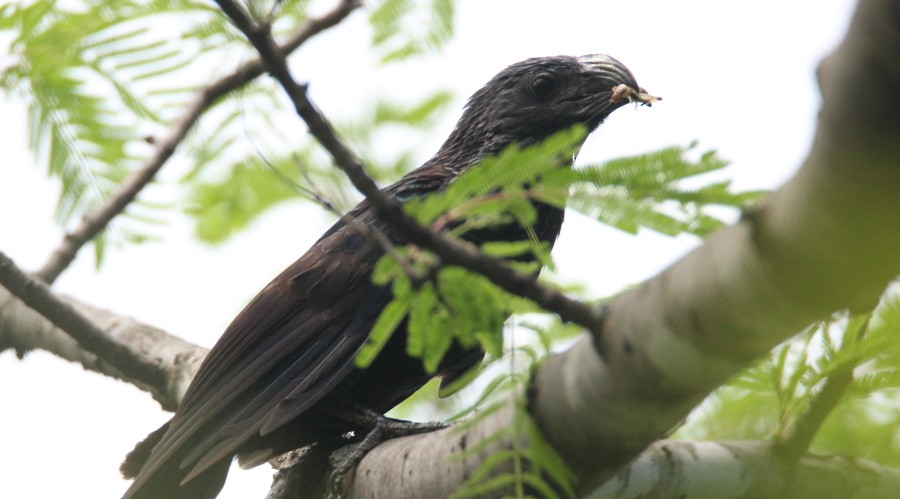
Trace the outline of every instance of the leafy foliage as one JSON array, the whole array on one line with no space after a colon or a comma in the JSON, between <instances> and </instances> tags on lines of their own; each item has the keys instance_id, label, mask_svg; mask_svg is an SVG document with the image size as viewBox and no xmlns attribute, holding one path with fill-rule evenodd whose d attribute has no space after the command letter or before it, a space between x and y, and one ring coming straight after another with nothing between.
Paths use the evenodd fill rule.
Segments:
<instances>
[{"instance_id":1,"label":"leafy foliage","mask_svg":"<svg viewBox=\"0 0 900 499\"><path fill-rule=\"evenodd\" d=\"M0 12L0 31L13 32L9 50L15 62L0 74L0 86L6 93L20 96L28 105L29 144L39 163L53 176L61 180L62 187L56 217L62 225L96 208L124 179L150 149L145 140L149 132L162 129L172 115L166 109L180 101L190 91L172 85L177 81L181 86L185 80L176 78L203 53L221 47L230 37L220 35L214 44L208 36L203 43L191 43L192 33L174 39L160 27L159 18L178 15L200 23L216 14L207 4L188 0L123 1L95 0L74 2L38 1L6 5ZM146 216L155 221L156 217L145 205ZM143 240L137 228L131 240ZM102 239L95 247L103 249Z\"/></svg>"},{"instance_id":2,"label":"leafy foliage","mask_svg":"<svg viewBox=\"0 0 900 499\"><path fill-rule=\"evenodd\" d=\"M631 157L614 159L596 167L589 167L575 172L569 181L580 183L573 190L567 206L601 222L630 233L636 233L641 226L668 235L676 235L683 232L704 236L724 223L706 211L710 206L745 207L763 195L761 191L731 192L729 181L716 182L694 189L684 187L680 184L687 179L722 169L728 164L713 151L700 154L698 159L690 159L696 148L696 142L684 147L672 147Z\"/></svg>"},{"instance_id":3,"label":"leafy foliage","mask_svg":"<svg viewBox=\"0 0 900 499\"><path fill-rule=\"evenodd\" d=\"M801 419L819 395L824 384L833 376L852 373L852 381L840 400L829 412L811 445L813 450L852 455L871 459L886 465L900 466L900 445L892 435L900 420L900 412L896 408L900 395L900 290L894 287L871 313L849 316L842 314L810 327L806 332L778 347L773 352L720 389L699 409L677 436L712 439L779 438Z\"/></svg>"},{"instance_id":4,"label":"leafy foliage","mask_svg":"<svg viewBox=\"0 0 900 499\"><path fill-rule=\"evenodd\" d=\"M284 158L268 165L264 164L258 157L252 156L231 168L226 178L218 182L204 182L192 188L191 213L196 217L196 234L199 239L214 243L220 242L236 232L244 228L260 213L278 202L293 198L297 195L289 184L267 167L268 166L279 173L290 172L294 164L291 158Z\"/></svg>"},{"instance_id":5,"label":"leafy foliage","mask_svg":"<svg viewBox=\"0 0 900 499\"><path fill-rule=\"evenodd\" d=\"M14 62L0 72L0 88L27 101L30 143L39 164L62 183L56 217L63 226L98 207L145 158L153 154L153 141L194 102L209 75L223 72L221 60L245 60L253 55L246 43L214 5L196 0L81 0L74 2L35 0L4 5L0 10L0 31L13 33L9 51ZM286 189L313 190L340 206L349 203L348 182L334 172L324 154L311 142L299 144L300 152L264 148L263 138L282 144L297 143L295 134L287 136L274 118L280 112L291 113L272 82L257 82L216 101L182 147L193 164L181 183L190 200L187 213L197 218L197 235L209 242L221 242L268 208L289 198ZM438 49L451 36L453 24L453 1L437 0L428 3L384 1L371 8L372 46L387 61ZM377 128L397 124L425 130L449 103L449 94L438 91L419 104L400 106L386 102L376 103L373 113L343 127L363 151ZM308 0L250 3L253 16L271 24L277 37L292 33L307 17ZM139 218L130 212L130 224L115 223L126 241L147 240L145 219L157 224L161 214L146 203ZM402 150L383 164L370 164L371 170L390 179L411 167L412 151ZM210 191L218 187L238 196L230 201ZM234 183L244 181L260 189L254 196ZM267 163L277 164L278 174L266 180ZM252 138L247 130L247 115L257 117ZM237 217L237 227L225 228L225 215ZM98 257L103 255L104 239L95 240ZM418 33L400 27L412 24L424 26Z\"/></svg>"},{"instance_id":6,"label":"leafy foliage","mask_svg":"<svg viewBox=\"0 0 900 499\"><path fill-rule=\"evenodd\" d=\"M502 437L509 437L513 444L512 448L492 453L481 461L481 465L451 497L455 499L478 497L505 489L512 489L515 497L541 497L549 499L564 497L575 498L574 481L575 475L555 450L547 443L536 424L521 401L512 402L513 415L512 425L497 432L455 455L454 458L463 459L478 455L494 442ZM460 425L459 430L463 430L502 407L508 401L491 404Z\"/></svg>"},{"instance_id":7,"label":"leafy foliage","mask_svg":"<svg viewBox=\"0 0 900 499\"><path fill-rule=\"evenodd\" d=\"M272 122L256 123L261 116L270 116L282 103L273 101L270 95L277 94L263 84L255 84L247 88L244 95L230 98L236 101L211 112L208 120L217 122L217 129L209 130L203 141L194 140L189 147L195 162L190 172L181 180L189 195L189 215L195 219L195 232L201 240L211 243L220 243L237 233L265 211L281 203L301 197L329 205L337 211L343 211L354 198L354 191L344 175L332 165L330 159L318 143L308 140L296 147L296 138L287 135ZM416 136L425 133L450 102L450 94L438 91L417 103L402 105L386 101L378 101L355 121L338 124L338 129L357 151L371 151L378 130L384 127L399 127ZM367 170L380 180L393 179L413 167L413 148L417 142L411 140L408 148L396 147L391 157L367 161ZM285 152L279 143L295 146ZM248 142L254 147L247 151Z\"/></svg>"},{"instance_id":8,"label":"leafy foliage","mask_svg":"<svg viewBox=\"0 0 900 499\"><path fill-rule=\"evenodd\" d=\"M515 497L542 497L547 498L574 497L574 474L564 461L546 441L525 407L524 398L531 371L538 362L550 353L549 348L539 352L527 341L520 341L526 336L519 325L514 323L506 326L509 345L501 358L492 357L481 370L482 373L494 372L494 376L480 388L480 393L469 397L475 401L464 404L465 408L448 419L461 421L456 431L463 431L494 412L507 408L511 410L512 424L474 445L461 450L452 458L465 459L482 454L494 442L504 437L512 443L511 447L489 455L452 497L457 498L475 497L496 492L504 488L512 491Z\"/></svg>"},{"instance_id":9,"label":"leafy foliage","mask_svg":"<svg viewBox=\"0 0 900 499\"><path fill-rule=\"evenodd\" d=\"M454 0L418 0L381 0L371 11L369 19L373 29L372 45L382 54L382 62L392 62L435 51L443 46L452 37L455 6Z\"/></svg>"}]
</instances>

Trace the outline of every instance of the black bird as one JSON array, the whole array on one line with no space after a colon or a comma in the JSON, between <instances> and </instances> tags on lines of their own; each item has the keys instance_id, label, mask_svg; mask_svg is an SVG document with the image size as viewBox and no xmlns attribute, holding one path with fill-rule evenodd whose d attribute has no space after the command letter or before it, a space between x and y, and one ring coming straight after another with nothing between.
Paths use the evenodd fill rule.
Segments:
<instances>
[{"instance_id":1,"label":"black bird","mask_svg":"<svg viewBox=\"0 0 900 499\"><path fill-rule=\"evenodd\" d=\"M405 348L405 325L401 325L372 364L364 370L354 368L354 357L367 338L374 321L392 297L390 289L370 282L374 263L384 254L382 248L343 220L332 226L306 253L274 279L237 316L207 356L172 419L137 445L120 468L127 478L136 478L124 498L214 498L220 491L232 459L237 455L242 465L257 465L284 452L340 436L359 427L323 412L349 402L383 414L430 380L419 359L408 357ZM442 190L466 169L512 144L531 145L579 123L592 132L609 114L627 101L613 96L613 87L639 89L631 72L615 59L602 55L533 58L508 66L471 97L456 127L433 158L382 191L401 202ZM482 360L483 351L454 346L437 369L445 381L457 377ZM535 201L538 217L532 229L539 239L552 245L561 230L563 210ZM526 240L528 233L518 223L467 232L463 237L473 242ZM383 232L396 244L404 244L404 238L378 220L365 200L349 212L356 221Z\"/></svg>"}]
</instances>

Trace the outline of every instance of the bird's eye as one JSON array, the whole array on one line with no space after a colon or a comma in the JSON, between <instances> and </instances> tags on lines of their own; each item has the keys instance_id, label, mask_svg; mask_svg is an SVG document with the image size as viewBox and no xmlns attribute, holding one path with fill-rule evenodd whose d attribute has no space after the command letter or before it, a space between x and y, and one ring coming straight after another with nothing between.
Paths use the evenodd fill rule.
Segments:
<instances>
[{"instance_id":1,"label":"bird's eye","mask_svg":"<svg viewBox=\"0 0 900 499\"><path fill-rule=\"evenodd\" d=\"M547 97L555 90L556 84L553 78L549 75L540 75L533 80L531 84L531 89L535 96L540 97Z\"/></svg>"}]
</instances>

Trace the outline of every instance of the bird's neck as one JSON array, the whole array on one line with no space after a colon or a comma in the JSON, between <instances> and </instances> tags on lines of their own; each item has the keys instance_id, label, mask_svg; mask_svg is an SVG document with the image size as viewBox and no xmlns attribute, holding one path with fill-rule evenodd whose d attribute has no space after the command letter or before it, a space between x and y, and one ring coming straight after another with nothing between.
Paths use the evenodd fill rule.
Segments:
<instances>
[{"instance_id":1,"label":"bird's neck","mask_svg":"<svg viewBox=\"0 0 900 499\"><path fill-rule=\"evenodd\" d=\"M463 118L453 131L429 163L438 165L455 175L461 174L465 170L487 158L498 154L511 145L515 144L522 148L539 143L554 134L550 131L540 134L521 136L507 132L501 127L489 125L490 120L467 120ZM560 156L567 158L564 162L570 165L571 158L577 155L583 142L582 138L571 151L560 151Z\"/></svg>"},{"instance_id":2,"label":"bird's neck","mask_svg":"<svg viewBox=\"0 0 900 499\"><path fill-rule=\"evenodd\" d=\"M432 160L458 175L470 167L489 157L497 154L510 145L517 142L515 137L498 132L494 130L490 130L483 126L471 126L464 129L457 126L441 147Z\"/></svg>"}]
</instances>

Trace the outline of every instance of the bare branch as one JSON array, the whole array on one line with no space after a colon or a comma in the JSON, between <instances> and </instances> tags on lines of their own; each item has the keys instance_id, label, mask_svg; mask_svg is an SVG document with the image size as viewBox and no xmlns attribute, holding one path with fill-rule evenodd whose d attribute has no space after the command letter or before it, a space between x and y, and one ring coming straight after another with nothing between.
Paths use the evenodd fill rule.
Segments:
<instances>
[{"instance_id":1,"label":"bare branch","mask_svg":"<svg viewBox=\"0 0 900 499\"><path fill-rule=\"evenodd\" d=\"M156 152L124 182L118 192L94 212L83 219L77 228L65 235L63 240L42 268L35 273L36 277L47 283L52 283L72 262L81 248L106 228L110 222L124 210L150 182L164 165L207 109L218 99L243 86L264 73L265 67L258 58L243 64L232 73L211 84L199 92L182 117L176 121L169 135L158 143ZM339 23L359 5L358 0L341 0L333 10L321 17L308 20L283 45L272 47L282 57L288 55L313 36Z\"/></svg>"},{"instance_id":2,"label":"bare branch","mask_svg":"<svg viewBox=\"0 0 900 499\"><path fill-rule=\"evenodd\" d=\"M408 238L410 242L434 252L445 265L455 265L483 275L500 287L509 292L529 299L545 309L557 313L564 320L576 323L596 332L600 331L600 315L593 307L572 299L560 292L537 282L530 276L514 271L502 260L486 256L473 246L444 236L420 225L411 217L404 212L401 205L381 192L356 156L337 136L332 127L308 97L305 85L298 84L290 73L284 58L275 45L268 26L256 24L240 5L230 0L216 0L220 7L255 47L272 75L282 86L293 103L297 113L307 123L310 132L332 156L337 167L345 173L354 185L369 201L380 217Z\"/></svg>"},{"instance_id":3,"label":"bare branch","mask_svg":"<svg viewBox=\"0 0 900 499\"><path fill-rule=\"evenodd\" d=\"M55 296L47 286L19 270L9 258L0 253L0 284L7 289L0 288L0 351L11 347L21 355L30 350L39 348L71 361L81 363L85 368L129 382L148 392L167 410L174 410L206 353L206 349L196 346L153 327L79 302L73 299L62 299Z\"/></svg>"},{"instance_id":4,"label":"bare branch","mask_svg":"<svg viewBox=\"0 0 900 499\"><path fill-rule=\"evenodd\" d=\"M66 331L86 350L99 356L112 366L122 372L129 372L133 378L144 384L157 385L163 380L158 367L146 363L141 359L134 356L131 351L112 339L103 331L69 305L59 300L47 286L39 281L30 277L18 268L10 258L0 251L0 283L24 303L44 316L58 327Z\"/></svg>"}]
</instances>

